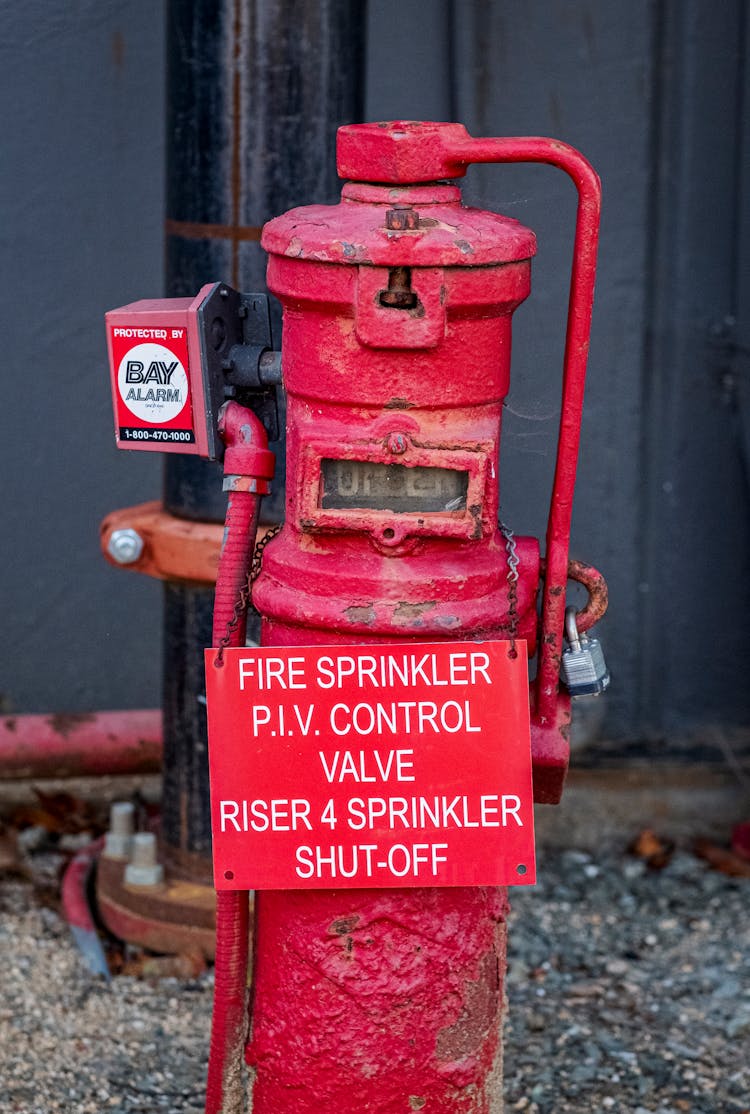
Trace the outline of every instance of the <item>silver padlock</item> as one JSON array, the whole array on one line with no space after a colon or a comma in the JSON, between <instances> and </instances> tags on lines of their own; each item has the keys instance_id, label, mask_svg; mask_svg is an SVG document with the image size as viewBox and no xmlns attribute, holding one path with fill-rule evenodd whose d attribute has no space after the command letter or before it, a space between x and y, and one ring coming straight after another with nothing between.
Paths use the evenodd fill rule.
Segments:
<instances>
[{"instance_id":1,"label":"silver padlock","mask_svg":"<svg viewBox=\"0 0 750 1114\"><path fill-rule=\"evenodd\" d=\"M561 660L561 678L572 697L602 694L610 684L610 674L606 664L600 642L595 638L589 638L586 633L579 633L576 621L576 607L570 606L565 611L565 634L568 645L564 648Z\"/></svg>"}]
</instances>

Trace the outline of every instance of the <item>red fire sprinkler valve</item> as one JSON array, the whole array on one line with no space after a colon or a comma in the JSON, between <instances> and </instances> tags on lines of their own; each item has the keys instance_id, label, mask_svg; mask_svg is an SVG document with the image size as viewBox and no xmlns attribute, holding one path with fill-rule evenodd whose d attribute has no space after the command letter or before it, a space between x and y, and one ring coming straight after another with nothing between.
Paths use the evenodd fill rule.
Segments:
<instances>
[{"instance_id":1,"label":"red fire sprinkler valve","mask_svg":"<svg viewBox=\"0 0 750 1114\"><path fill-rule=\"evenodd\" d=\"M570 695L559 688L567 581L571 571L600 589L598 574L569 564L568 547L594 283L600 196L598 177L580 153L551 139L472 139L461 125L394 122L343 127L338 134L338 166L345 183L339 205L300 207L266 224L261 243L269 254L268 286L284 305L283 364L287 400L287 500L285 525L268 547L254 591L264 645L287 648L367 643L371 653L397 642L524 640L538 664L531 690L531 735L535 800L559 801L567 768ZM260 1114L292 1108L297 1112L426 1109L437 1113L490 1111L497 1107L505 952L505 890L457 883L443 888L347 889L338 876L327 891L264 890L257 895L253 1006L246 1058L254 1070L253 1107ZM543 162L562 168L577 185L578 204L558 447L544 559L536 539L516 537L499 522L498 454L503 401L509 389L511 314L529 293L535 234L512 219L463 206L456 182L472 162ZM229 1041L211 1076L218 1097L235 1051ZM592 605L576 620L579 632L594 618ZM218 1099L207 1108L212 1114L224 1108ZM459 762L452 785L462 785Z\"/></svg>"},{"instance_id":2,"label":"red fire sprinkler valve","mask_svg":"<svg viewBox=\"0 0 750 1114\"><path fill-rule=\"evenodd\" d=\"M297 647L326 648L326 661L367 648L372 678L378 652L411 643L506 641L509 657L521 639L537 662L530 698L534 800L554 804L560 797L569 759L570 693L602 691L609 679L595 641L579 637L606 608L606 587L599 573L568 556L599 226L600 185L588 161L568 145L545 138L473 139L460 124L397 122L345 126L338 132L338 169L345 182L339 204L297 208L267 223L261 241L268 254L268 287L283 305L283 379L287 397L287 483L285 524L267 546L251 598L262 616L262 647L278 647L277 672ZM218 895L216 1002L206 1111L210 1114L237 1110L242 1052L254 1071L253 1108L260 1114L293 1109L297 1112L426 1109L437 1114L494 1110L501 1042L506 896L498 886L452 883L396 889L372 880L347 889L337 874L332 889L257 889L252 1031L245 1008L248 928L248 894L231 886ZM218 282L191 298L130 305L107 316L118 445L187 452L224 459L230 502L217 591L211 668L228 677L222 654L245 649L240 618L268 455L258 417L273 438L280 360L272 351L261 295L241 295ZM557 455L544 555L536 538L515 536L499 519L498 466L502 409L509 387L512 313L529 294L535 235L512 218L463 206L457 180L472 163L541 162L566 171L578 193ZM563 670L570 691L560 688L567 582L572 576L589 588L589 605L567 620L568 650ZM313 704L292 727L268 730L295 747L300 763L317 744L304 742ZM224 801L237 832L249 830L252 804ZM357 726L337 720L335 746L353 746ZM299 773L289 761L281 770L291 784ZM302 826L309 800L294 803ZM526 712L524 669L520 705Z\"/></svg>"}]
</instances>

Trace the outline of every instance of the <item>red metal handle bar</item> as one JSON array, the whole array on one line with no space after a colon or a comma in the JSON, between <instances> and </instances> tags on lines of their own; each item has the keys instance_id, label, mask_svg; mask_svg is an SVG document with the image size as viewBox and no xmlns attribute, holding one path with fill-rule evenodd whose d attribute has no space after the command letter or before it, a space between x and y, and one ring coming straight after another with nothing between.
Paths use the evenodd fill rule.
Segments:
<instances>
[{"instance_id":1,"label":"red metal handle bar","mask_svg":"<svg viewBox=\"0 0 750 1114\"><path fill-rule=\"evenodd\" d=\"M584 608L576 613L576 624L579 634L587 631L599 621L606 612L608 604L608 590L606 582L601 573L592 566L576 560L570 560L568 564L568 578L578 582L584 586L588 593L588 600Z\"/></svg>"},{"instance_id":2,"label":"red metal handle bar","mask_svg":"<svg viewBox=\"0 0 750 1114\"><path fill-rule=\"evenodd\" d=\"M563 386L557 454L546 539L546 575L544 584L539 662L536 681L535 719L541 723L554 721L565 612L565 589L568 572L568 551L592 310L596 269L601 199L600 180L588 161L575 149L557 140L539 137L522 138L472 138L446 143L447 161L458 170L471 163L546 163L562 170L574 181L578 194L574 248L569 295L566 342L563 369Z\"/></svg>"}]
</instances>

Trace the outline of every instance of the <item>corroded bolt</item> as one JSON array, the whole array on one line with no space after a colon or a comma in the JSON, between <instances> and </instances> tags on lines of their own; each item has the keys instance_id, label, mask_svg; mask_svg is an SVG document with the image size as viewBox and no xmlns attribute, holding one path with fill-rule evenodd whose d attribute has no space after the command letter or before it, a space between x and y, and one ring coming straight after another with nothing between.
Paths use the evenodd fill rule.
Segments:
<instances>
[{"instance_id":1,"label":"corroded bolt","mask_svg":"<svg viewBox=\"0 0 750 1114\"><path fill-rule=\"evenodd\" d=\"M411 287L411 268L402 266L390 268L388 278L388 286L386 290L382 290L378 297L381 305L388 308L413 310L418 304L418 297Z\"/></svg>"},{"instance_id":2,"label":"corroded bolt","mask_svg":"<svg viewBox=\"0 0 750 1114\"><path fill-rule=\"evenodd\" d=\"M129 859L132 847L134 828L134 806L132 802L121 801L112 803L110 810L110 826L105 836L104 857L119 859Z\"/></svg>"},{"instance_id":3,"label":"corroded bolt","mask_svg":"<svg viewBox=\"0 0 750 1114\"><path fill-rule=\"evenodd\" d=\"M107 547L108 552L115 562L122 565L128 565L136 562L140 557L144 548L144 542L140 535L132 528L114 530L110 536Z\"/></svg>"},{"instance_id":4,"label":"corroded bolt","mask_svg":"<svg viewBox=\"0 0 750 1114\"><path fill-rule=\"evenodd\" d=\"M407 441L406 436L402 433L391 433L387 440L387 447L390 452L395 455L401 455L407 450Z\"/></svg>"},{"instance_id":5,"label":"corroded bolt","mask_svg":"<svg viewBox=\"0 0 750 1114\"><path fill-rule=\"evenodd\" d=\"M419 213L410 207L406 206L397 206L386 211L386 229L396 231L410 231L419 229Z\"/></svg>"},{"instance_id":6,"label":"corroded bolt","mask_svg":"<svg viewBox=\"0 0 750 1114\"><path fill-rule=\"evenodd\" d=\"M155 886L163 883L164 873L163 867L157 860L156 849L156 836L150 832L137 833L133 838L131 859L125 870L124 880L126 884L137 886Z\"/></svg>"}]
</instances>

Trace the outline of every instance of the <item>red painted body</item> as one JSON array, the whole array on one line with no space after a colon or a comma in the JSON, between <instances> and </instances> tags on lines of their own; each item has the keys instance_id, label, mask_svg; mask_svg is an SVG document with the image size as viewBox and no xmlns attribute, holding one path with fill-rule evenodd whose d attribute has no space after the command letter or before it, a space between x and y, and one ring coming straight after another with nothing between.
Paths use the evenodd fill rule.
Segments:
<instances>
[{"instance_id":1,"label":"red painted body","mask_svg":"<svg viewBox=\"0 0 750 1114\"><path fill-rule=\"evenodd\" d=\"M283 369L288 398L286 524L268 548L254 592L266 645L519 637L541 650L532 707L536 799L558 801L567 764L568 699L558 691L569 533L598 229L598 181L580 154L552 140L472 140L460 125L353 125L339 131L339 173L351 179L338 206L299 208L267 224L262 243L269 253L268 284L284 306ZM254 1114L428 1110L433 1114L499 1111L505 893L484 887L449 890L270 892L258 894L252 1030L247 1056L255 1071ZM461 177L471 161L542 161L559 166L574 177L580 198L558 457L548 536L542 626L538 637L536 603L541 564L536 539L518 539L517 601L511 601L505 540L498 527L498 456L502 403L509 387L511 314L528 293L534 234L510 219L461 207L458 188L434 180ZM351 481L346 461L367 461L371 476L391 464L464 472L465 496L458 506L422 510L416 500L400 512L342 497ZM329 491L330 474L340 476L338 489Z\"/></svg>"}]
</instances>

